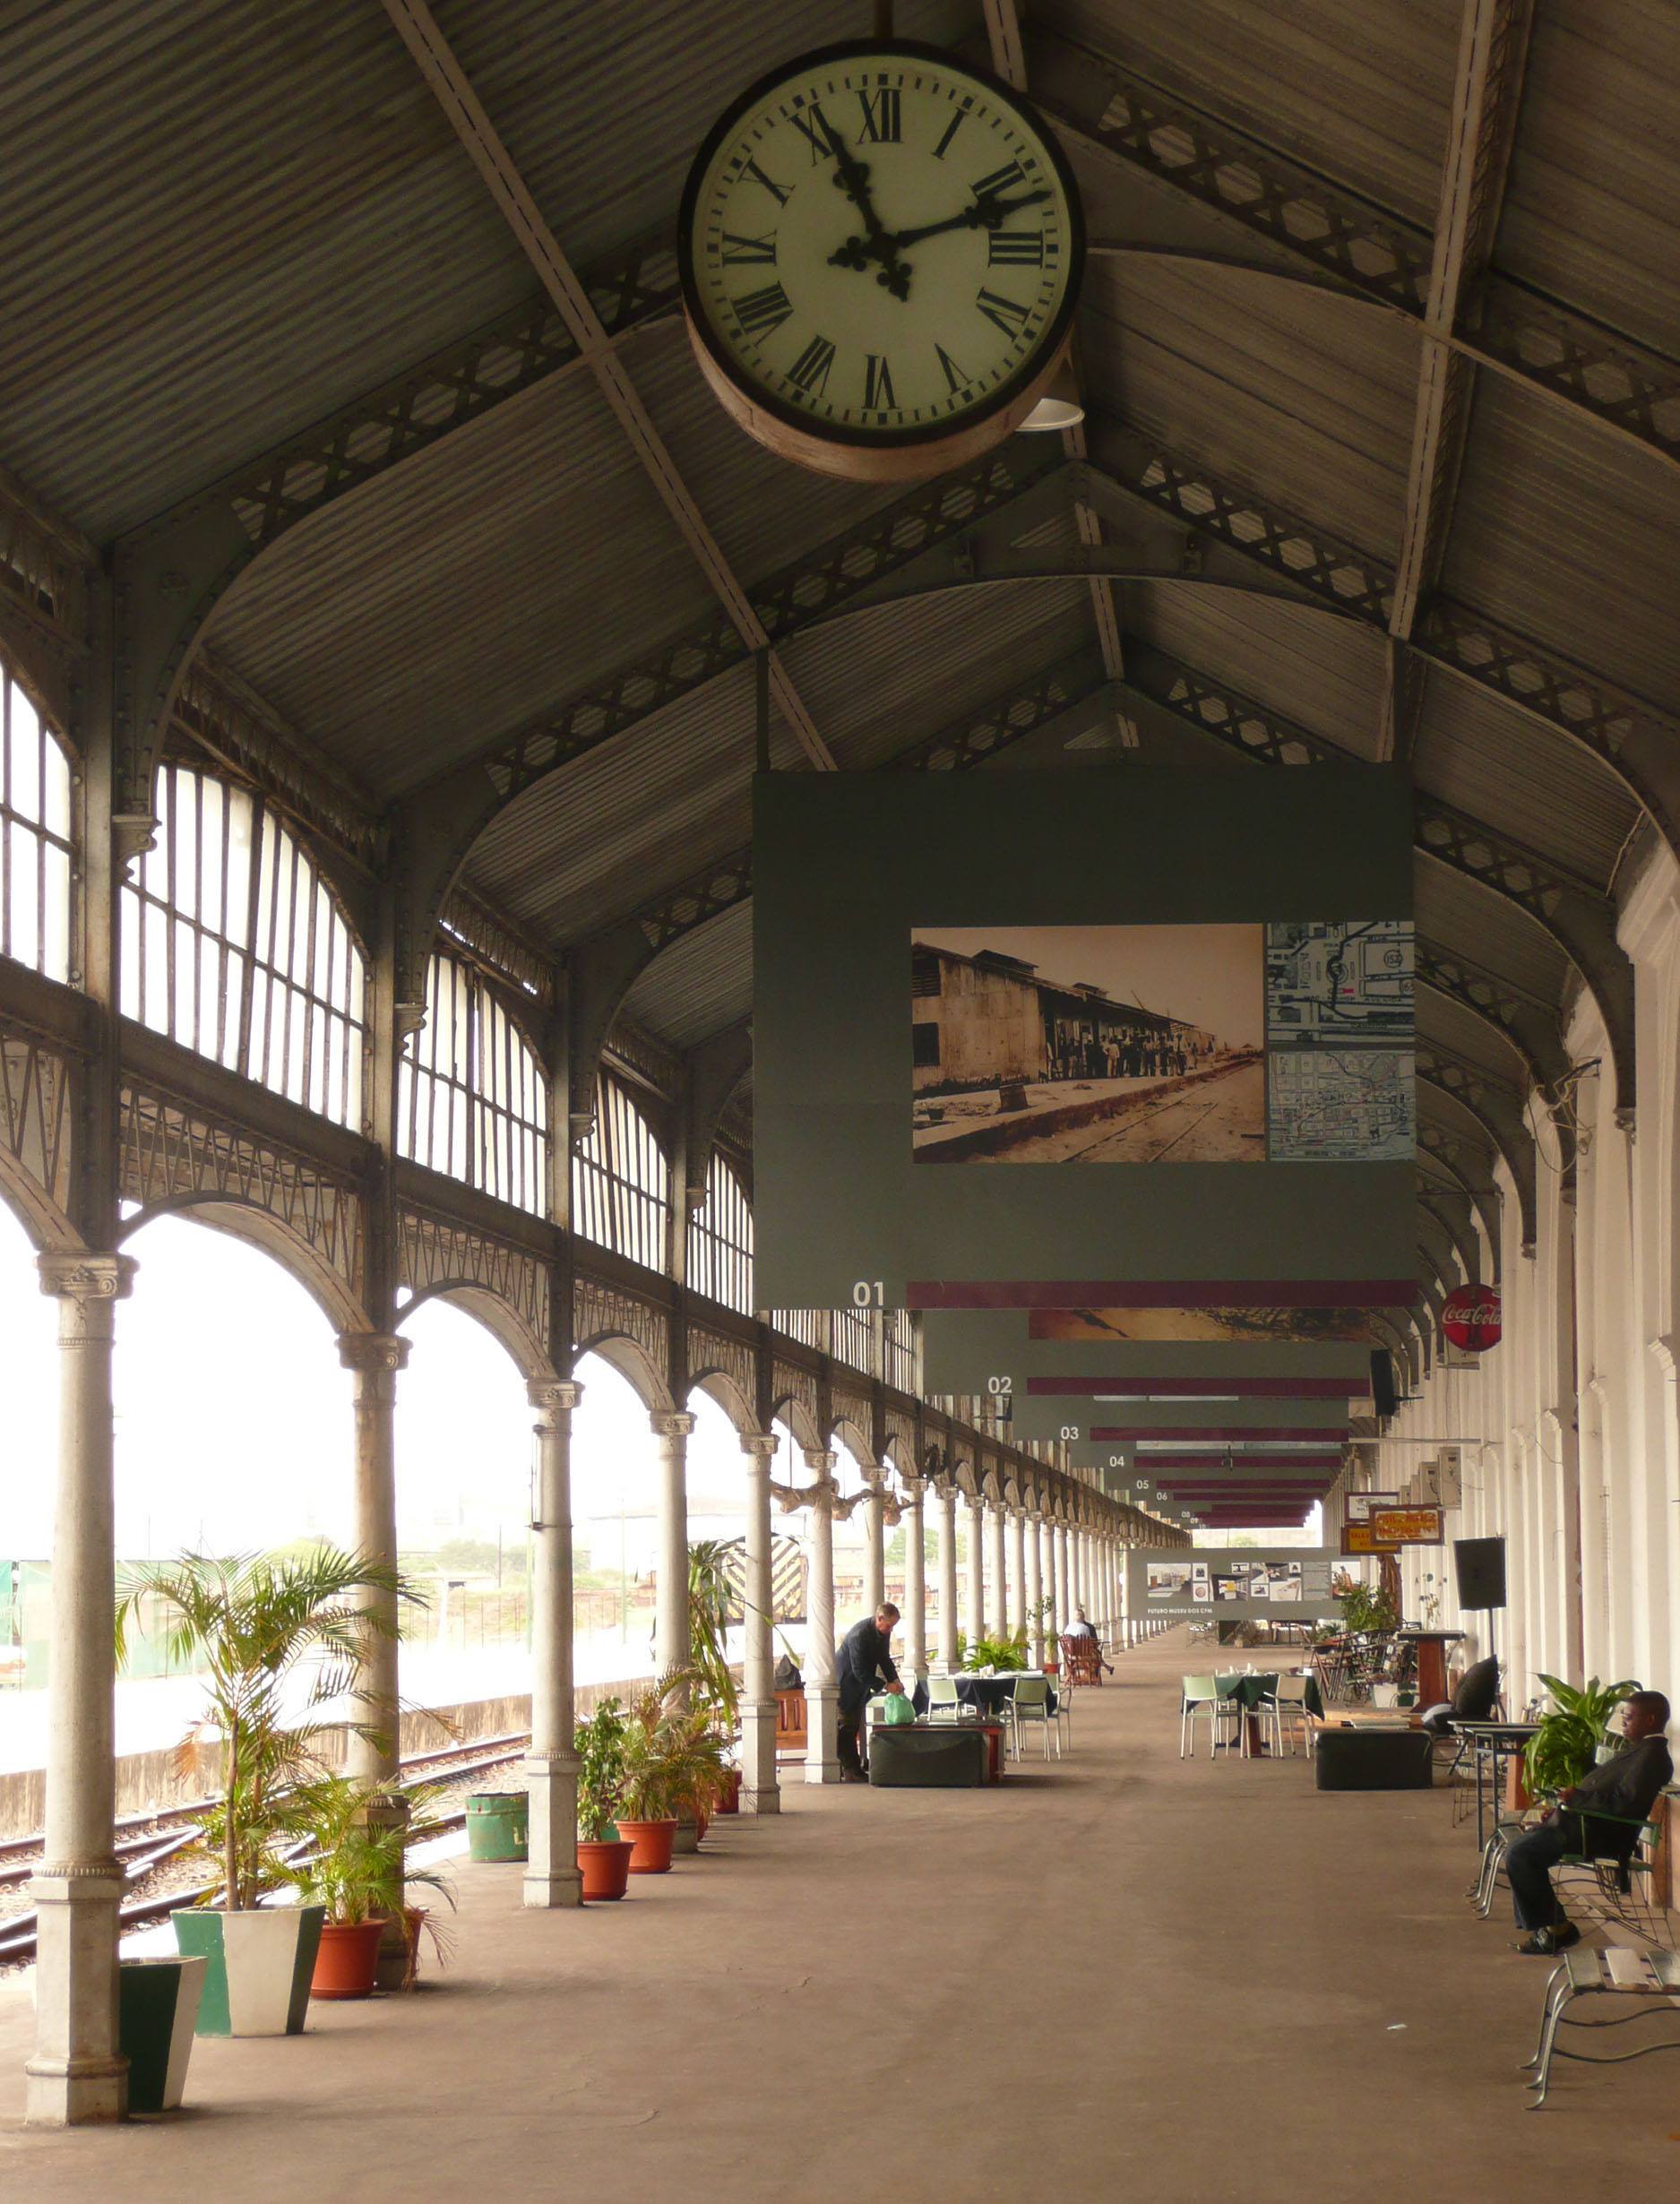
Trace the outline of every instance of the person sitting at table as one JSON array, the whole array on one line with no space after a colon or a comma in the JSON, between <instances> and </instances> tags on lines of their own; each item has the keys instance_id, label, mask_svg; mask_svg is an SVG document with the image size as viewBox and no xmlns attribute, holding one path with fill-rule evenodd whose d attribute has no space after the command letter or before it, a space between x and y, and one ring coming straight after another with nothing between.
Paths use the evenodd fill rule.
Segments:
<instances>
[{"instance_id":1,"label":"person sitting at table","mask_svg":"<svg viewBox=\"0 0 1680 2204\"><path fill-rule=\"evenodd\" d=\"M1627 1831L1614 1825L1642 1823L1675 1771L1664 1736L1670 1717L1669 1700L1659 1692L1641 1689L1626 1700L1622 1716L1623 1749L1560 1795L1538 1825L1512 1838L1506 1850L1505 1862L1517 1926L1530 1933L1513 1948L1524 1955L1552 1956L1580 1941L1581 1930L1566 1918L1551 1881L1550 1871L1566 1857L1621 1856Z\"/></svg>"},{"instance_id":2,"label":"person sitting at table","mask_svg":"<svg viewBox=\"0 0 1680 2204\"><path fill-rule=\"evenodd\" d=\"M1076 1607L1076 1618L1064 1633L1067 1637L1077 1640L1087 1639L1092 1641L1096 1648L1096 1657L1107 1673L1112 1675L1114 1671L1113 1665L1103 1659L1098 1634L1089 1620L1082 1606Z\"/></svg>"},{"instance_id":3,"label":"person sitting at table","mask_svg":"<svg viewBox=\"0 0 1680 2204\"><path fill-rule=\"evenodd\" d=\"M867 1781L860 1753L859 1735L868 1701L883 1682L894 1690L903 1690L890 1651L891 1632L900 1615L897 1606L883 1602L873 1614L854 1625L843 1640L837 1658L839 1716L838 1748L842 1781Z\"/></svg>"}]
</instances>

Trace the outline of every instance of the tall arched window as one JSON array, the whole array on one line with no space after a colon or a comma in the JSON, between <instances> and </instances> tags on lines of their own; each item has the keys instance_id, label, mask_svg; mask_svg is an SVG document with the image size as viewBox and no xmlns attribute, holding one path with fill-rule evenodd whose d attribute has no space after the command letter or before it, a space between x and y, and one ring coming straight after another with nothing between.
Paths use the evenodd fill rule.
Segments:
<instances>
[{"instance_id":1,"label":"tall arched window","mask_svg":"<svg viewBox=\"0 0 1680 2204\"><path fill-rule=\"evenodd\" d=\"M435 954L427 970L426 1025L406 1044L400 1068L399 1145L403 1155L538 1216L547 1213L549 1086L538 1058L480 972L453 958Z\"/></svg>"},{"instance_id":2,"label":"tall arched window","mask_svg":"<svg viewBox=\"0 0 1680 2204\"><path fill-rule=\"evenodd\" d=\"M581 1236L614 1250L652 1270L665 1270L672 1204L668 1163L658 1136L622 1080L605 1072L599 1082L595 1121L586 1138L575 1146L572 1164L573 1227Z\"/></svg>"},{"instance_id":3,"label":"tall arched window","mask_svg":"<svg viewBox=\"0 0 1680 2204\"><path fill-rule=\"evenodd\" d=\"M171 763L158 777L159 824L154 848L137 859L124 889L122 1009L145 1025L340 1124L362 1127L366 980L364 959L339 906L306 853L263 797Z\"/></svg>"},{"instance_id":4,"label":"tall arched window","mask_svg":"<svg viewBox=\"0 0 1680 2204\"><path fill-rule=\"evenodd\" d=\"M714 1149L708 1167L705 1201L702 1210L689 1220L687 1240L687 1284L694 1290L744 1314L754 1314L754 1240L751 1206L740 1178L721 1154Z\"/></svg>"},{"instance_id":5,"label":"tall arched window","mask_svg":"<svg viewBox=\"0 0 1680 2204\"><path fill-rule=\"evenodd\" d=\"M73 851L70 759L4 665L0 662L0 954L25 963L49 978L67 982L71 969Z\"/></svg>"}]
</instances>

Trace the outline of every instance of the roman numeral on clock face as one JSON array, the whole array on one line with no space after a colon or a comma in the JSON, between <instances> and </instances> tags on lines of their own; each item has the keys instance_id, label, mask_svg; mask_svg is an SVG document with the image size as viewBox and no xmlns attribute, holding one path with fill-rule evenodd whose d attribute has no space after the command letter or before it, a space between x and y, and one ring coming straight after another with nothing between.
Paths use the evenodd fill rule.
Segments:
<instances>
[{"instance_id":1,"label":"roman numeral on clock face","mask_svg":"<svg viewBox=\"0 0 1680 2204\"><path fill-rule=\"evenodd\" d=\"M796 127L805 135L811 148L811 159L814 164L820 160L835 157L837 149L831 128L819 103L814 101L805 113L795 112L791 118Z\"/></svg>"},{"instance_id":2,"label":"roman numeral on clock face","mask_svg":"<svg viewBox=\"0 0 1680 2204\"><path fill-rule=\"evenodd\" d=\"M935 350L938 360L946 380L949 392L954 394L966 386L969 378L945 350L935 342Z\"/></svg>"},{"instance_id":3,"label":"roman numeral on clock face","mask_svg":"<svg viewBox=\"0 0 1680 2204\"><path fill-rule=\"evenodd\" d=\"M754 180L772 195L780 205L785 205L791 195L791 189L779 185L767 175L754 159L747 159L742 172Z\"/></svg>"},{"instance_id":4,"label":"roman numeral on clock face","mask_svg":"<svg viewBox=\"0 0 1680 2204\"><path fill-rule=\"evenodd\" d=\"M934 150L934 158L942 159L965 118L968 110L964 107L955 112Z\"/></svg>"},{"instance_id":5,"label":"roman numeral on clock face","mask_svg":"<svg viewBox=\"0 0 1680 2204\"><path fill-rule=\"evenodd\" d=\"M789 379L808 395L822 395L825 393L828 376L835 356L836 345L820 334L814 336L788 371Z\"/></svg>"},{"instance_id":6,"label":"roman numeral on clock face","mask_svg":"<svg viewBox=\"0 0 1680 2204\"><path fill-rule=\"evenodd\" d=\"M978 293L976 303L978 308L1006 337L1016 338L1026 326L1030 311L1028 306L983 288Z\"/></svg>"},{"instance_id":7,"label":"roman numeral on clock face","mask_svg":"<svg viewBox=\"0 0 1680 2204\"><path fill-rule=\"evenodd\" d=\"M883 409L895 408L897 403L886 356L870 353L866 355L865 409Z\"/></svg>"},{"instance_id":8,"label":"roman numeral on clock face","mask_svg":"<svg viewBox=\"0 0 1680 2204\"><path fill-rule=\"evenodd\" d=\"M989 197L998 197L1015 185L1025 184L1027 179L1019 163L1012 161L973 183L971 188L977 199L983 202Z\"/></svg>"},{"instance_id":9,"label":"roman numeral on clock face","mask_svg":"<svg viewBox=\"0 0 1680 2204\"><path fill-rule=\"evenodd\" d=\"M900 142L900 93L897 89L883 88L874 92L860 89L858 96L862 112L860 129L863 139L875 142Z\"/></svg>"},{"instance_id":10,"label":"roman numeral on clock face","mask_svg":"<svg viewBox=\"0 0 1680 2204\"><path fill-rule=\"evenodd\" d=\"M762 237L746 237L725 230L722 236L721 263L725 266L756 264L775 264L777 255L775 234Z\"/></svg>"},{"instance_id":11,"label":"roman numeral on clock face","mask_svg":"<svg viewBox=\"0 0 1680 2204\"><path fill-rule=\"evenodd\" d=\"M988 265L1043 265L1045 255L1045 238L1042 230L1018 232L995 230L988 232Z\"/></svg>"},{"instance_id":12,"label":"roman numeral on clock face","mask_svg":"<svg viewBox=\"0 0 1680 2204\"><path fill-rule=\"evenodd\" d=\"M768 334L791 315L792 306L780 283L773 283L729 301L730 307L744 334L752 335Z\"/></svg>"}]
</instances>

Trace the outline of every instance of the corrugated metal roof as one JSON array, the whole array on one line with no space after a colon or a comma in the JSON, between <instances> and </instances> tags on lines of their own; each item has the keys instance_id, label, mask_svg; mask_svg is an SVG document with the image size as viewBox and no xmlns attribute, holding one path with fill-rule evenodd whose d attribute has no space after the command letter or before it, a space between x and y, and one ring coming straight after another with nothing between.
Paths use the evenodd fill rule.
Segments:
<instances>
[{"instance_id":1,"label":"corrugated metal roof","mask_svg":"<svg viewBox=\"0 0 1680 2204\"><path fill-rule=\"evenodd\" d=\"M1225 682L1257 702L1360 757L1374 760L1378 754L1385 650L1383 636L1351 622L1335 620L1313 608L1202 583L1151 583L1129 585L1130 624L1142 637L1206 676Z\"/></svg>"},{"instance_id":2,"label":"corrugated metal roof","mask_svg":"<svg viewBox=\"0 0 1680 2204\"><path fill-rule=\"evenodd\" d=\"M653 486L587 372L552 377L289 531L234 584L212 617L207 640L270 702L384 793L399 789L531 720L714 607L715 600Z\"/></svg>"},{"instance_id":3,"label":"corrugated metal roof","mask_svg":"<svg viewBox=\"0 0 1680 2204\"><path fill-rule=\"evenodd\" d=\"M1531 31L1521 112L1497 242L1497 261L1512 273L1639 340L1680 357L1680 221L1676 216L1675 89L1680 79L1680 13L1670 0L1569 0L1569 5L1540 6Z\"/></svg>"},{"instance_id":4,"label":"corrugated metal roof","mask_svg":"<svg viewBox=\"0 0 1680 2204\"><path fill-rule=\"evenodd\" d=\"M1460 12L1454 0L1045 0L1032 10L1032 22L1111 55L1132 71L1171 88L1265 143L1402 215L1433 228L1449 115Z\"/></svg>"},{"instance_id":5,"label":"corrugated metal roof","mask_svg":"<svg viewBox=\"0 0 1680 2204\"><path fill-rule=\"evenodd\" d=\"M625 1014L674 1047L685 1047L750 1014L753 1005L752 906L741 905L679 940L639 977L623 1005Z\"/></svg>"},{"instance_id":6,"label":"corrugated metal roof","mask_svg":"<svg viewBox=\"0 0 1680 2204\"><path fill-rule=\"evenodd\" d=\"M370 0L68 0L10 13L0 43L5 118L0 174L0 235L5 238L0 322L0 451L37 491L97 538L128 527L489 318L533 289L531 272L384 15Z\"/></svg>"},{"instance_id":7,"label":"corrugated metal roof","mask_svg":"<svg viewBox=\"0 0 1680 2204\"><path fill-rule=\"evenodd\" d=\"M1571 969L1567 957L1540 924L1514 903L1440 863L1420 855L1414 866L1416 926L1420 935L1507 979L1539 1003L1559 1004Z\"/></svg>"},{"instance_id":8,"label":"corrugated metal roof","mask_svg":"<svg viewBox=\"0 0 1680 2204\"><path fill-rule=\"evenodd\" d=\"M1402 319L1334 293L1275 280L1254 270L1183 263L1164 258L1098 257L1088 274L1081 324L1089 386L1100 411L1191 453L1225 478L1258 491L1286 511L1310 505L1310 518L1343 538L1391 559L1397 554L1417 395L1419 339Z\"/></svg>"},{"instance_id":9,"label":"corrugated metal roof","mask_svg":"<svg viewBox=\"0 0 1680 2204\"><path fill-rule=\"evenodd\" d=\"M1525 636L1542 639L1568 659L1645 696L1666 710L1680 713L1680 618L1676 618L1676 564L1680 556L1680 473L1657 466L1634 446L1519 385L1482 375L1459 491L1442 588Z\"/></svg>"},{"instance_id":10,"label":"corrugated metal roof","mask_svg":"<svg viewBox=\"0 0 1680 2204\"><path fill-rule=\"evenodd\" d=\"M1527 1077L1520 1053L1495 1027L1462 1003L1427 986L1419 986L1415 999L1418 1037L1483 1069L1496 1080L1520 1088Z\"/></svg>"},{"instance_id":11,"label":"corrugated metal roof","mask_svg":"<svg viewBox=\"0 0 1680 2204\"><path fill-rule=\"evenodd\" d=\"M1521 720L1488 693L1432 671L1412 763L1417 783L1452 805L1507 832L1536 851L1555 857L1572 873L1608 889L1620 855L1640 815L1640 806L1607 764L1578 743L1534 721Z\"/></svg>"}]
</instances>

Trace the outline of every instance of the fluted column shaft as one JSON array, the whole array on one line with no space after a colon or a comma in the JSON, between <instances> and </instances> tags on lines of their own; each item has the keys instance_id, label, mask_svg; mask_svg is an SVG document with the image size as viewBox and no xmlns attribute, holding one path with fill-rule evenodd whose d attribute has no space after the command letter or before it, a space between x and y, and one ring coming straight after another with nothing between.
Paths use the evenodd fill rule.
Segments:
<instances>
[{"instance_id":1,"label":"fluted column shaft","mask_svg":"<svg viewBox=\"0 0 1680 2204\"><path fill-rule=\"evenodd\" d=\"M946 1485L939 1493L939 1674L949 1676L958 1669L959 1600L958 1540L958 1496L955 1485Z\"/></svg>"},{"instance_id":2,"label":"fluted column shaft","mask_svg":"<svg viewBox=\"0 0 1680 2204\"><path fill-rule=\"evenodd\" d=\"M863 1589L866 1613L873 1616L885 1599L885 1547L884 1498L881 1484L872 1477L864 1506L865 1526Z\"/></svg>"},{"instance_id":3,"label":"fluted column shaft","mask_svg":"<svg viewBox=\"0 0 1680 2204\"><path fill-rule=\"evenodd\" d=\"M923 1488L918 1481L910 1483L902 1504L900 1519L905 1541L904 1631L904 1657L900 1666L901 1673L913 1680L926 1675L927 1669Z\"/></svg>"},{"instance_id":4,"label":"fluted column shaft","mask_svg":"<svg viewBox=\"0 0 1680 2204\"><path fill-rule=\"evenodd\" d=\"M999 1638L1006 1636L1009 1631L1009 1598L1006 1560L1005 1513L1001 1502L988 1511L990 1550L988 1555L989 1594L988 1611L991 1617L991 1633Z\"/></svg>"},{"instance_id":5,"label":"fluted column shaft","mask_svg":"<svg viewBox=\"0 0 1680 2204\"><path fill-rule=\"evenodd\" d=\"M1043 1667L1046 1655L1046 1635L1043 1608L1044 1593L1039 1519L1035 1515L1030 1523L1018 1526L1024 1545L1025 1564L1026 1605L1031 1618L1029 1640L1030 1658L1034 1666Z\"/></svg>"},{"instance_id":6,"label":"fluted column shaft","mask_svg":"<svg viewBox=\"0 0 1680 2204\"><path fill-rule=\"evenodd\" d=\"M985 1512L983 1502L978 1494L969 1496L969 1571L967 1591L966 1632L970 1643L986 1635L985 1561Z\"/></svg>"},{"instance_id":7,"label":"fluted column shaft","mask_svg":"<svg viewBox=\"0 0 1680 2204\"><path fill-rule=\"evenodd\" d=\"M570 1466L571 1418L583 1389L574 1382L544 1378L528 1382L528 1399L537 1412L531 1588L532 1647L531 1737L525 1769L529 1791L529 1850L521 1895L527 1907L556 1909L582 1903L576 1850L578 1764L574 1746L573 1650L573 1568Z\"/></svg>"}]
</instances>

